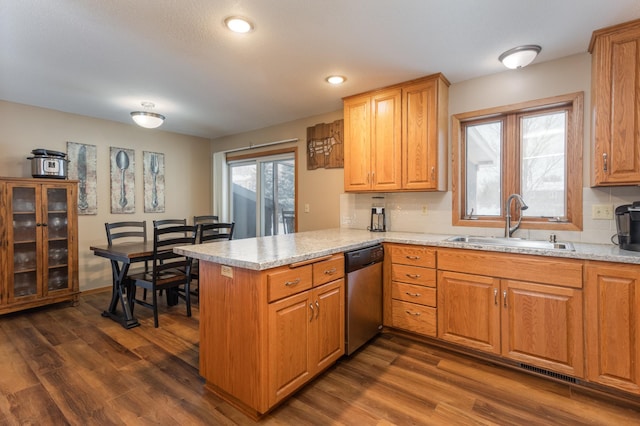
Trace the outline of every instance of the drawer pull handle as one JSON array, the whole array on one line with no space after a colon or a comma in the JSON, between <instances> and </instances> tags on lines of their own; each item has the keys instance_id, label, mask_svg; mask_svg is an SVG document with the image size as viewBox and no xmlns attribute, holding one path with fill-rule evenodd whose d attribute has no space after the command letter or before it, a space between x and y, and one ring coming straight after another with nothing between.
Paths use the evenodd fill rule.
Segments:
<instances>
[{"instance_id":1,"label":"drawer pull handle","mask_svg":"<svg viewBox=\"0 0 640 426\"><path fill-rule=\"evenodd\" d=\"M411 274L407 273L406 276L410 278L417 279L421 277L421 275L419 274Z\"/></svg>"},{"instance_id":2,"label":"drawer pull handle","mask_svg":"<svg viewBox=\"0 0 640 426\"><path fill-rule=\"evenodd\" d=\"M289 287L297 285L300 281L300 278L298 278L292 281L289 281L285 282L285 286Z\"/></svg>"},{"instance_id":3,"label":"drawer pull handle","mask_svg":"<svg viewBox=\"0 0 640 426\"><path fill-rule=\"evenodd\" d=\"M507 291L505 291L507 290L503 291L503 302L505 309L507 306Z\"/></svg>"},{"instance_id":4,"label":"drawer pull handle","mask_svg":"<svg viewBox=\"0 0 640 426\"><path fill-rule=\"evenodd\" d=\"M607 153L603 153L603 171L606 173L608 171L607 158Z\"/></svg>"},{"instance_id":5,"label":"drawer pull handle","mask_svg":"<svg viewBox=\"0 0 640 426\"><path fill-rule=\"evenodd\" d=\"M324 273L326 275L332 275L336 273L337 271L337 269L335 268L330 268L332 269L325 270Z\"/></svg>"},{"instance_id":6,"label":"drawer pull handle","mask_svg":"<svg viewBox=\"0 0 640 426\"><path fill-rule=\"evenodd\" d=\"M420 297L421 295L421 293L417 293L405 292L406 295L413 297Z\"/></svg>"},{"instance_id":7,"label":"drawer pull handle","mask_svg":"<svg viewBox=\"0 0 640 426\"><path fill-rule=\"evenodd\" d=\"M419 312L412 312L408 310L405 310L406 313L413 316L419 316L422 314Z\"/></svg>"},{"instance_id":8,"label":"drawer pull handle","mask_svg":"<svg viewBox=\"0 0 640 426\"><path fill-rule=\"evenodd\" d=\"M498 289L496 288L494 288L494 305L498 305L497 297L498 293Z\"/></svg>"},{"instance_id":9,"label":"drawer pull handle","mask_svg":"<svg viewBox=\"0 0 640 426\"><path fill-rule=\"evenodd\" d=\"M316 312L316 319L318 319L319 315L320 308L319 303L316 299L315 304L317 309Z\"/></svg>"},{"instance_id":10,"label":"drawer pull handle","mask_svg":"<svg viewBox=\"0 0 640 426\"><path fill-rule=\"evenodd\" d=\"M311 322L313 320L314 314L314 308L313 303L310 303L309 305L311 313L309 321Z\"/></svg>"},{"instance_id":11,"label":"drawer pull handle","mask_svg":"<svg viewBox=\"0 0 640 426\"><path fill-rule=\"evenodd\" d=\"M410 255L406 255L406 258L410 260L419 260L420 258L420 256Z\"/></svg>"}]
</instances>

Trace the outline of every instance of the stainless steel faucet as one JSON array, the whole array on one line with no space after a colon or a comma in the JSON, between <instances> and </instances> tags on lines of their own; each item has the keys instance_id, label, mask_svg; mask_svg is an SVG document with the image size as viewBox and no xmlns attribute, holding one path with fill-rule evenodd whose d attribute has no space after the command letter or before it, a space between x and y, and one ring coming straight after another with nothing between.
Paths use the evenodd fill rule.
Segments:
<instances>
[{"instance_id":1,"label":"stainless steel faucet","mask_svg":"<svg viewBox=\"0 0 640 426\"><path fill-rule=\"evenodd\" d=\"M522 211L527 209L529 205L527 205L519 194L511 194L508 198L505 204L505 210L506 214L505 221L505 238L511 238L513 233L520 227L522 219ZM511 224L511 204L514 199L516 199L520 206L520 212L517 224L512 227Z\"/></svg>"}]
</instances>

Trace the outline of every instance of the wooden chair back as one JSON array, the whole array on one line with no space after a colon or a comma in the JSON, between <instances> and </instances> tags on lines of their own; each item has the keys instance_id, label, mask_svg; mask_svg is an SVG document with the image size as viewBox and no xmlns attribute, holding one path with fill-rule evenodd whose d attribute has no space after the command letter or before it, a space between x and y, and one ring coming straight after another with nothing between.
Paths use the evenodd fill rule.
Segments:
<instances>
[{"instance_id":1,"label":"wooden chair back","mask_svg":"<svg viewBox=\"0 0 640 426\"><path fill-rule=\"evenodd\" d=\"M146 221L124 221L120 222L105 223L105 226L108 244L112 245L114 240L122 238L128 238L141 239L146 242L147 240Z\"/></svg>"},{"instance_id":2,"label":"wooden chair back","mask_svg":"<svg viewBox=\"0 0 640 426\"><path fill-rule=\"evenodd\" d=\"M204 215L202 216L194 216L193 221L193 225L198 225L206 223L218 223L219 219L217 215Z\"/></svg>"},{"instance_id":3,"label":"wooden chair back","mask_svg":"<svg viewBox=\"0 0 640 426\"><path fill-rule=\"evenodd\" d=\"M160 228L168 226L183 226L187 225L186 218L183 219L169 219L155 220L153 221L153 225L154 229L156 228Z\"/></svg>"},{"instance_id":4,"label":"wooden chair back","mask_svg":"<svg viewBox=\"0 0 640 426\"><path fill-rule=\"evenodd\" d=\"M232 223L207 223L199 225L199 243L203 243L210 242L216 240L230 240L233 238L233 234L235 223L231 222Z\"/></svg>"}]
</instances>

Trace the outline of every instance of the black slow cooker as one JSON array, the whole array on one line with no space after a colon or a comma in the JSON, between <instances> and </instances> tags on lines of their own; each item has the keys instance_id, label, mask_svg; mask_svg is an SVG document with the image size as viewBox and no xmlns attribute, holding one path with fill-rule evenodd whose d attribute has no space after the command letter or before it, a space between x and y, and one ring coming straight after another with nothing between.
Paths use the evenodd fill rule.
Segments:
<instances>
[{"instance_id":1,"label":"black slow cooker","mask_svg":"<svg viewBox=\"0 0 640 426\"><path fill-rule=\"evenodd\" d=\"M31 160L32 177L37 178L50 178L67 179L67 164L69 160L66 159L66 153L62 152L44 149L34 149L32 151L33 157L27 157L27 159Z\"/></svg>"}]
</instances>

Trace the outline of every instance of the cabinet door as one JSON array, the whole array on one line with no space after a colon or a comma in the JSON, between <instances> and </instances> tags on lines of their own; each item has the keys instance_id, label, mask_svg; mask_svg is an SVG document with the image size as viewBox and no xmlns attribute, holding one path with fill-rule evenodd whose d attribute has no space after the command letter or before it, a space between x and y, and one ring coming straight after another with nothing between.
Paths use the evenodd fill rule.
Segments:
<instances>
[{"instance_id":1,"label":"cabinet door","mask_svg":"<svg viewBox=\"0 0 640 426\"><path fill-rule=\"evenodd\" d=\"M500 283L498 279L489 277L443 271L439 271L437 287L438 309L438 337L451 342L492 353L500 354L500 314L498 293L500 288Z\"/></svg>"},{"instance_id":2,"label":"cabinet door","mask_svg":"<svg viewBox=\"0 0 640 426\"><path fill-rule=\"evenodd\" d=\"M592 92L594 133L594 157L593 184L600 185L633 184L640 183L640 122L638 118L640 109L640 25L622 28L594 37L592 65Z\"/></svg>"},{"instance_id":3,"label":"cabinet door","mask_svg":"<svg viewBox=\"0 0 640 426\"><path fill-rule=\"evenodd\" d=\"M640 267L632 265L603 266L599 265L587 265L586 270L586 280L585 284L586 304L587 379L640 395Z\"/></svg>"},{"instance_id":4,"label":"cabinet door","mask_svg":"<svg viewBox=\"0 0 640 426\"><path fill-rule=\"evenodd\" d=\"M362 96L354 98L348 99L344 101L344 131L345 135L344 148L344 175L345 191L362 191L371 189L371 100L369 96Z\"/></svg>"},{"instance_id":5,"label":"cabinet door","mask_svg":"<svg viewBox=\"0 0 640 426\"><path fill-rule=\"evenodd\" d=\"M372 189L380 191L396 190L401 188L401 160L402 150L401 139L402 135L401 120L401 89L393 89L375 94L372 98L371 105L372 109L371 150L372 172Z\"/></svg>"},{"instance_id":6,"label":"cabinet door","mask_svg":"<svg viewBox=\"0 0 640 426\"><path fill-rule=\"evenodd\" d=\"M437 185L438 130L437 101L437 80L431 80L403 88L402 98L403 106L403 156L402 171L403 181L402 185L403 189L419 190L436 189Z\"/></svg>"},{"instance_id":7,"label":"cabinet door","mask_svg":"<svg viewBox=\"0 0 640 426\"><path fill-rule=\"evenodd\" d=\"M502 355L525 363L535 365L573 376L584 377L583 362L582 290L509 280L503 280L500 301L502 308Z\"/></svg>"},{"instance_id":8,"label":"cabinet door","mask_svg":"<svg viewBox=\"0 0 640 426\"><path fill-rule=\"evenodd\" d=\"M41 206L41 185L33 183L7 183L7 210L12 221L12 226L7 226L7 239L9 243L7 253L7 303L11 304L20 301L26 301L38 298L43 294L42 264L43 260L43 212Z\"/></svg>"},{"instance_id":9,"label":"cabinet door","mask_svg":"<svg viewBox=\"0 0 640 426\"><path fill-rule=\"evenodd\" d=\"M343 355L345 350L344 325L345 298L344 293L344 279L340 279L316 288L313 292L314 316L312 323L310 345L311 365L314 369L314 373L323 370L335 362L339 357Z\"/></svg>"},{"instance_id":10,"label":"cabinet door","mask_svg":"<svg viewBox=\"0 0 640 426\"><path fill-rule=\"evenodd\" d=\"M67 292L73 289L75 272L73 268L75 261L74 257L76 254L74 237L75 233L75 204L76 200L75 187L64 185L49 184L43 186L42 191L43 222L42 229L43 234L42 245L43 296Z\"/></svg>"},{"instance_id":11,"label":"cabinet door","mask_svg":"<svg viewBox=\"0 0 640 426\"><path fill-rule=\"evenodd\" d=\"M269 311L269 406L271 406L284 398L305 383L313 375L310 360L309 347L312 323L315 318L315 311L311 309L312 303L312 291L309 290L270 304Z\"/></svg>"}]
</instances>

